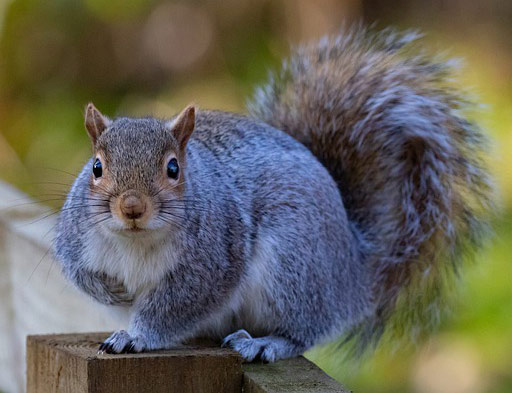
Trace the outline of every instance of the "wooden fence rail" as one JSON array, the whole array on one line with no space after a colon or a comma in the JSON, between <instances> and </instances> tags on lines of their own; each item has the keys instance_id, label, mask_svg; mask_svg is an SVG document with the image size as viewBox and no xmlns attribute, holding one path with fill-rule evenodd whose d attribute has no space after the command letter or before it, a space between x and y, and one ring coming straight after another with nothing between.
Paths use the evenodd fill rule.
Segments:
<instances>
[{"instance_id":1,"label":"wooden fence rail","mask_svg":"<svg viewBox=\"0 0 512 393\"><path fill-rule=\"evenodd\" d=\"M93 333L89 334L70 334L31 336L27 337L27 393L141 393L148 392L155 393L172 392L187 393L191 392L210 393L224 392L229 393L273 393L298 392L325 393L346 392L334 381L313 364L302 357L280 361L273 364L254 363L243 365L239 356L234 351L211 345L189 345L169 351L157 351L132 355L124 354L118 355L98 354L98 345L107 337L109 333Z\"/></svg>"}]
</instances>

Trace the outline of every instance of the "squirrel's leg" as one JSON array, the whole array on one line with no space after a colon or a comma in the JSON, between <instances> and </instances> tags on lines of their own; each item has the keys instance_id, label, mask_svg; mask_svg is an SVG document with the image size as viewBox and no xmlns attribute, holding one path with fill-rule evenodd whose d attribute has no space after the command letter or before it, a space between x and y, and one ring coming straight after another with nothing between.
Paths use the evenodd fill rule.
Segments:
<instances>
[{"instance_id":1,"label":"squirrel's leg","mask_svg":"<svg viewBox=\"0 0 512 393\"><path fill-rule=\"evenodd\" d=\"M201 328L201 322L210 315L221 310L223 305L239 279L237 271L225 273L220 269L205 269L198 262L189 264L185 263L180 265L179 269L170 274L156 287L139 295L134 306L129 328L125 331L117 331L102 344L99 350L109 353L138 352L159 349L168 349L176 346L198 333Z\"/></svg>"},{"instance_id":2,"label":"squirrel's leg","mask_svg":"<svg viewBox=\"0 0 512 393\"><path fill-rule=\"evenodd\" d=\"M302 345L284 337L276 336L267 336L255 338L251 337L249 333L242 329L227 336L223 341L222 347L230 347L240 353L245 361L250 362L256 360L260 360L264 362L273 362L280 359L297 356L303 353L306 348Z\"/></svg>"},{"instance_id":3,"label":"squirrel's leg","mask_svg":"<svg viewBox=\"0 0 512 393\"><path fill-rule=\"evenodd\" d=\"M132 304L135 295L129 293L123 283L116 279L103 273L94 272L89 270L81 269L66 273L68 273L68 277L74 282L76 286L99 302L108 305L116 305L127 306Z\"/></svg>"},{"instance_id":4,"label":"squirrel's leg","mask_svg":"<svg viewBox=\"0 0 512 393\"><path fill-rule=\"evenodd\" d=\"M194 313L194 307L188 310L175 308L164 302L165 295L157 291L137 302L128 331L120 330L115 332L100 345L99 351L109 353L137 353L149 350L162 349L168 349L180 344L183 341L193 335L194 327L200 318L201 314L199 309ZM192 314L188 314L189 310L193 312Z\"/></svg>"}]
</instances>

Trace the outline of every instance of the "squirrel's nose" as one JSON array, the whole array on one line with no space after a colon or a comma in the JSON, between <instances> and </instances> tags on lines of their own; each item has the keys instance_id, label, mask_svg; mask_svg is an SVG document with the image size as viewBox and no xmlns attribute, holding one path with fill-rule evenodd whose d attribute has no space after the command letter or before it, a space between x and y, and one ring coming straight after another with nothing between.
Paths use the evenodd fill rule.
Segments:
<instances>
[{"instance_id":1,"label":"squirrel's nose","mask_svg":"<svg viewBox=\"0 0 512 393\"><path fill-rule=\"evenodd\" d=\"M126 218L131 219L137 219L143 216L146 210L146 205L144 201L136 195L131 194L123 197L121 201L120 206L121 211Z\"/></svg>"}]
</instances>

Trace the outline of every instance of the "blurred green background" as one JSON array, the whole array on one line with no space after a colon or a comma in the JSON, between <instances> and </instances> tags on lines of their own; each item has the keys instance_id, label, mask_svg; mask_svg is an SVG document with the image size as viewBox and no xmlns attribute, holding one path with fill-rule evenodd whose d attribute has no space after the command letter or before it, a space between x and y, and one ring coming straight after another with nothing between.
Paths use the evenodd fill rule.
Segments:
<instances>
[{"instance_id":1,"label":"blurred green background","mask_svg":"<svg viewBox=\"0 0 512 393\"><path fill-rule=\"evenodd\" d=\"M0 177L54 207L58 207L73 178L90 155L90 145L83 127L83 109L90 100L107 115L143 115L170 116L192 101L202 107L244 112L245 99L259 82L263 81L269 68L276 67L288 52L290 44L308 41L338 30L341 25L361 20L382 27L418 28L426 34L423 44L433 51L447 51L447 55L466 58L465 68L461 70L459 83L477 96L483 105L472 114L494 139L490 163L495 174L503 208L495 222L496 235L493 241L478 257L479 261L464 273L452 314L428 342L418 343L412 350L384 344L371 359L355 363L343 363L327 351L315 350L308 356L349 388L358 392L440 392L445 393L512 392L512 153L512 0L395 1L371 0L275 0L172 1L124 0L0 0Z\"/></svg>"}]
</instances>

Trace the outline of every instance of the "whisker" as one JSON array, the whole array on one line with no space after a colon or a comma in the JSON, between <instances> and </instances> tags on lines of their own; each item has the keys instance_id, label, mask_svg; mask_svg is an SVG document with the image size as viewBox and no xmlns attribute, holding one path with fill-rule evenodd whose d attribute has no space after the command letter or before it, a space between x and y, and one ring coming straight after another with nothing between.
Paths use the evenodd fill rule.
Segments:
<instances>
[{"instance_id":1,"label":"whisker","mask_svg":"<svg viewBox=\"0 0 512 393\"><path fill-rule=\"evenodd\" d=\"M176 217L186 221L187 219L187 217L184 217L170 212L160 211L160 213L165 215L168 216Z\"/></svg>"},{"instance_id":2,"label":"whisker","mask_svg":"<svg viewBox=\"0 0 512 393\"><path fill-rule=\"evenodd\" d=\"M47 256L51 249L51 247L49 247L46 251L42 257L36 265L29 276L26 283L27 284L29 283L33 275L40 265L46 256Z\"/></svg>"},{"instance_id":3,"label":"whisker","mask_svg":"<svg viewBox=\"0 0 512 393\"><path fill-rule=\"evenodd\" d=\"M157 192L152 194L151 197L153 198L157 196L159 194L164 190L166 189L165 187L161 187Z\"/></svg>"},{"instance_id":4,"label":"whisker","mask_svg":"<svg viewBox=\"0 0 512 393\"><path fill-rule=\"evenodd\" d=\"M54 215L59 213L59 211L53 211L51 213L47 214L46 214L42 217L40 217L28 223L21 225L21 227L28 225L32 225L43 220L48 218Z\"/></svg>"},{"instance_id":5,"label":"whisker","mask_svg":"<svg viewBox=\"0 0 512 393\"><path fill-rule=\"evenodd\" d=\"M91 207L108 207L108 205L104 204L82 204L80 205L72 205L65 207L61 208L60 211L63 211L77 209Z\"/></svg>"},{"instance_id":6,"label":"whisker","mask_svg":"<svg viewBox=\"0 0 512 393\"><path fill-rule=\"evenodd\" d=\"M192 229L188 226L186 226L181 223L177 221L172 219L172 217L176 217L177 216L173 215L164 217L158 215L157 219L161 220L163 222L173 225L175 225L189 233L190 233ZM191 222L199 227L203 231L212 237L214 237L217 235L205 227L201 225L200 221L187 219L186 221L187 221Z\"/></svg>"},{"instance_id":7,"label":"whisker","mask_svg":"<svg viewBox=\"0 0 512 393\"><path fill-rule=\"evenodd\" d=\"M184 210L185 211L189 210L190 211L209 212L210 212L210 210L206 208L197 207L191 206L184 206L163 205L159 206L159 211L165 211L168 209Z\"/></svg>"},{"instance_id":8,"label":"whisker","mask_svg":"<svg viewBox=\"0 0 512 393\"><path fill-rule=\"evenodd\" d=\"M198 203L197 201L185 200L176 200L168 199L170 200L159 201L155 203L159 205L171 203L175 203L187 205L187 204L191 205L202 206L209 206L205 203L202 203L202 201Z\"/></svg>"},{"instance_id":9,"label":"whisker","mask_svg":"<svg viewBox=\"0 0 512 393\"><path fill-rule=\"evenodd\" d=\"M99 185L94 186L101 191L106 195L109 197L113 197L114 196L112 192L109 191L103 187ZM90 192L96 194L100 194L100 195L102 194L93 189L90 189Z\"/></svg>"},{"instance_id":10,"label":"whisker","mask_svg":"<svg viewBox=\"0 0 512 393\"><path fill-rule=\"evenodd\" d=\"M14 204L9 206L2 209L0 209L0 212L6 212L13 209L17 208L21 206L35 205L40 203L43 202L55 201L57 199L50 199L48 200L40 201L24 202L26 203Z\"/></svg>"},{"instance_id":11,"label":"whisker","mask_svg":"<svg viewBox=\"0 0 512 393\"><path fill-rule=\"evenodd\" d=\"M98 225L107 220L111 218L111 217L110 213L108 216L90 223L86 229L88 231L89 231L94 228Z\"/></svg>"},{"instance_id":12,"label":"whisker","mask_svg":"<svg viewBox=\"0 0 512 393\"><path fill-rule=\"evenodd\" d=\"M58 196L54 198L39 199L34 201L31 197L29 197L14 199L10 202L14 202L26 200L30 200L30 202L16 203L13 204L4 208L0 209L0 212L5 211L16 208L22 206L34 205L49 202L54 202L58 201L60 202L65 200L65 195L61 199L59 194L41 194L38 196ZM107 199L81 197L81 199L90 201L99 202L104 202L108 203L111 201ZM35 197L38 198L37 194Z\"/></svg>"},{"instance_id":13,"label":"whisker","mask_svg":"<svg viewBox=\"0 0 512 393\"><path fill-rule=\"evenodd\" d=\"M187 231L188 228L182 224L176 221L169 218L165 218L160 216L156 218L158 219L165 223L177 226L182 229L186 231Z\"/></svg>"},{"instance_id":14,"label":"whisker","mask_svg":"<svg viewBox=\"0 0 512 393\"><path fill-rule=\"evenodd\" d=\"M89 213L87 216L87 218L93 218L99 216L103 214L109 214L109 216L111 212L109 211L103 211L99 212Z\"/></svg>"},{"instance_id":15,"label":"whisker","mask_svg":"<svg viewBox=\"0 0 512 393\"><path fill-rule=\"evenodd\" d=\"M58 182L45 181L43 182L35 182L25 183L28 185L57 185L61 186L70 187L73 185L71 184L62 183Z\"/></svg>"},{"instance_id":16,"label":"whisker","mask_svg":"<svg viewBox=\"0 0 512 393\"><path fill-rule=\"evenodd\" d=\"M185 203L190 202L207 202L199 199L163 199L159 202L181 202Z\"/></svg>"},{"instance_id":17,"label":"whisker","mask_svg":"<svg viewBox=\"0 0 512 393\"><path fill-rule=\"evenodd\" d=\"M75 178L76 176L77 178L77 174L73 174L69 172L59 169L48 167L43 167L43 169L51 170L65 174L66 174Z\"/></svg>"},{"instance_id":18,"label":"whisker","mask_svg":"<svg viewBox=\"0 0 512 393\"><path fill-rule=\"evenodd\" d=\"M49 233L50 233L55 229L58 224L58 222L57 222L51 226L42 237L43 240Z\"/></svg>"},{"instance_id":19,"label":"whisker","mask_svg":"<svg viewBox=\"0 0 512 393\"><path fill-rule=\"evenodd\" d=\"M45 287L48 283L49 277L53 266L55 262L55 259L52 259L50 265L50 266L47 273L45 283Z\"/></svg>"},{"instance_id":20,"label":"whisker","mask_svg":"<svg viewBox=\"0 0 512 393\"><path fill-rule=\"evenodd\" d=\"M84 196L80 196L80 197L76 199L85 200L99 200L109 202L110 200L108 199L92 197ZM36 196L55 196L64 197L64 200L68 195L69 194L57 193L43 193L45 194L40 194Z\"/></svg>"}]
</instances>

